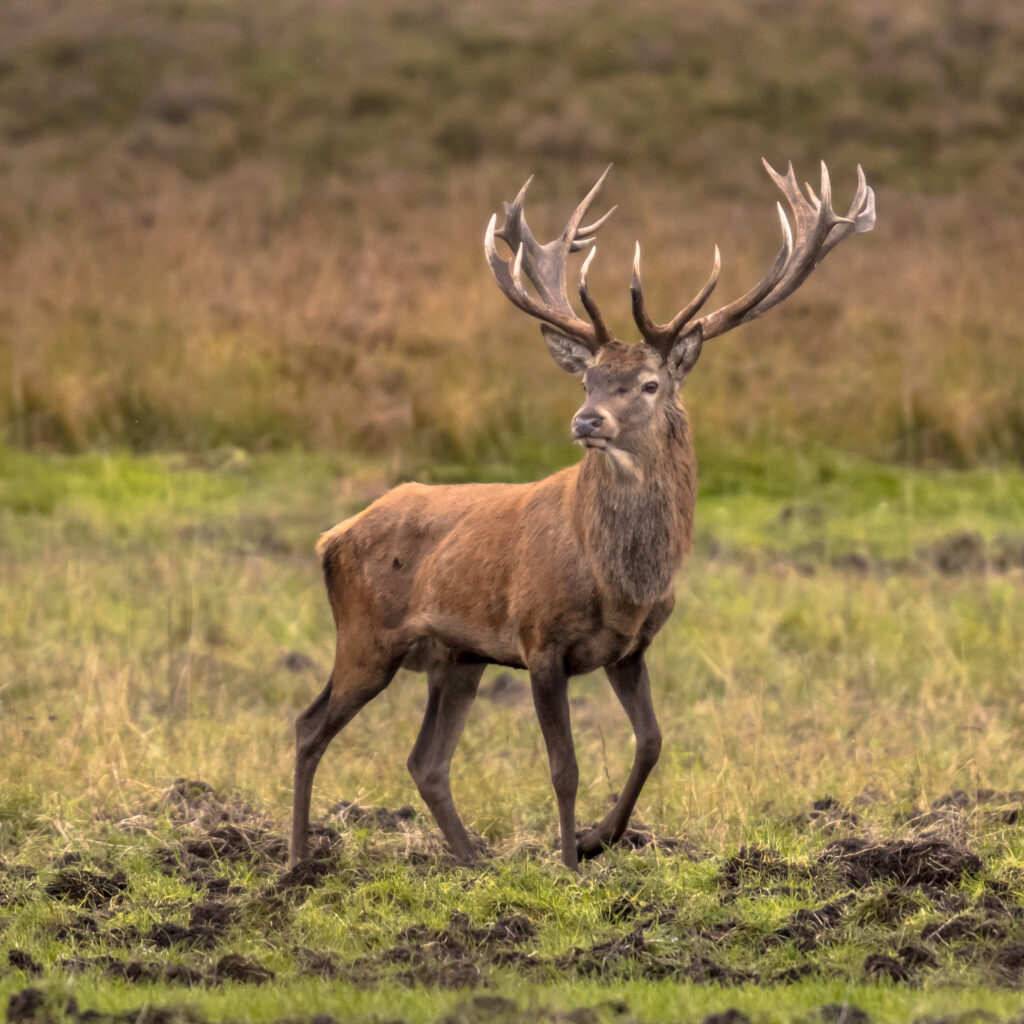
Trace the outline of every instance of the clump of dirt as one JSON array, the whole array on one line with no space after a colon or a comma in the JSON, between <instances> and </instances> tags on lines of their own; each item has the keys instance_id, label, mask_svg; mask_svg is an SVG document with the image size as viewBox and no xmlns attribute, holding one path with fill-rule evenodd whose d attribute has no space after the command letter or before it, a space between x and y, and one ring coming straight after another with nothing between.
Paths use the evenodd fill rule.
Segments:
<instances>
[{"instance_id":1,"label":"clump of dirt","mask_svg":"<svg viewBox=\"0 0 1024 1024\"><path fill-rule=\"evenodd\" d=\"M643 922L644 928L674 920L677 916L674 906L643 901L639 902L632 896L623 895L611 901L602 911L602 918L611 923L621 923L636 919Z\"/></svg>"},{"instance_id":2,"label":"clump of dirt","mask_svg":"<svg viewBox=\"0 0 1024 1024\"><path fill-rule=\"evenodd\" d=\"M288 845L283 838L261 827L246 827L235 825L225 825L184 840L179 846L164 846L154 851L158 866L167 874L183 878L196 885L205 885L212 895L230 891L230 883L218 875L219 865L223 862L246 864L251 867L266 870L280 866L287 861Z\"/></svg>"},{"instance_id":3,"label":"clump of dirt","mask_svg":"<svg viewBox=\"0 0 1024 1024\"><path fill-rule=\"evenodd\" d=\"M856 887L866 886L882 880L894 880L905 885L927 885L942 889L956 885L967 874L975 874L983 868L981 858L960 845L938 838L926 838L903 840L873 841L858 837L848 837L829 844L819 857L820 864L834 866L847 884Z\"/></svg>"},{"instance_id":4,"label":"clump of dirt","mask_svg":"<svg viewBox=\"0 0 1024 1024\"><path fill-rule=\"evenodd\" d=\"M492 682L481 687L479 691L479 696L501 705L512 706L528 700L530 696L528 687L526 683L509 672L502 672L495 677Z\"/></svg>"},{"instance_id":5,"label":"clump of dirt","mask_svg":"<svg viewBox=\"0 0 1024 1024\"><path fill-rule=\"evenodd\" d=\"M894 957L883 954L868 955L863 964L863 969L869 978L880 980L887 980L895 982L905 982L909 979L910 975L905 965Z\"/></svg>"},{"instance_id":6,"label":"clump of dirt","mask_svg":"<svg viewBox=\"0 0 1024 1024\"><path fill-rule=\"evenodd\" d=\"M42 973L42 967L26 952L16 949L11 949L8 953L8 962L11 967L22 971L28 975L37 975Z\"/></svg>"},{"instance_id":7,"label":"clump of dirt","mask_svg":"<svg viewBox=\"0 0 1024 1024\"><path fill-rule=\"evenodd\" d=\"M826 944L834 938L836 930L844 918L847 908L852 901L852 896L813 908L803 908L794 912L783 927L773 933L780 938L791 941L802 951L807 952Z\"/></svg>"},{"instance_id":8,"label":"clump of dirt","mask_svg":"<svg viewBox=\"0 0 1024 1024\"><path fill-rule=\"evenodd\" d=\"M612 845L637 851L652 848L665 852L681 854L692 860L698 860L700 855L696 848L686 840L680 837L659 834L648 826L638 822L624 830L623 835ZM582 827L575 832L576 840L581 839L598 826L596 822Z\"/></svg>"},{"instance_id":9,"label":"clump of dirt","mask_svg":"<svg viewBox=\"0 0 1024 1024\"><path fill-rule=\"evenodd\" d=\"M11 995L9 1000L6 1013L7 1024L18 1024L36 1020L45 1003L45 996L42 990L33 987L29 987Z\"/></svg>"},{"instance_id":10,"label":"clump of dirt","mask_svg":"<svg viewBox=\"0 0 1024 1024\"><path fill-rule=\"evenodd\" d=\"M925 948L911 944L907 944L900 947L897 951L898 958L909 971L920 967L933 968L937 966L938 962L934 955Z\"/></svg>"},{"instance_id":11,"label":"clump of dirt","mask_svg":"<svg viewBox=\"0 0 1024 1024\"><path fill-rule=\"evenodd\" d=\"M308 858L298 862L273 883L272 887L275 892L282 893L286 892L303 893L319 887L337 870L335 862L325 859Z\"/></svg>"},{"instance_id":12,"label":"clump of dirt","mask_svg":"<svg viewBox=\"0 0 1024 1024\"><path fill-rule=\"evenodd\" d=\"M806 868L796 865L781 858L777 852L769 847L756 845L740 847L736 854L725 861L719 870L719 884L728 891L736 894L752 877L760 883L766 880L779 881L788 881L793 878L806 878L809 874ZM789 887L779 887L784 890Z\"/></svg>"},{"instance_id":13,"label":"clump of dirt","mask_svg":"<svg viewBox=\"0 0 1024 1024\"><path fill-rule=\"evenodd\" d=\"M596 943L586 948L577 947L556 960L556 966L563 970L572 970L585 976L605 976L623 961L639 962L644 959L646 967L651 967L652 953L643 927L638 924L627 934ZM675 965L665 963L663 976L674 973Z\"/></svg>"},{"instance_id":14,"label":"clump of dirt","mask_svg":"<svg viewBox=\"0 0 1024 1024\"><path fill-rule=\"evenodd\" d=\"M922 908L926 903L919 888L911 886L898 886L880 889L873 887L867 890L855 909L853 916L858 924L875 924L887 927L893 927Z\"/></svg>"},{"instance_id":15,"label":"clump of dirt","mask_svg":"<svg viewBox=\"0 0 1024 1024\"><path fill-rule=\"evenodd\" d=\"M997 950L990 961L990 968L1000 980L1017 985L1024 983L1024 943L1007 944Z\"/></svg>"},{"instance_id":16,"label":"clump of dirt","mask_svg":"<svg viewBox=\"0 0 1024 1024\"><path fill-rule=\"evenodd\" d=\"M832 833L857 826L859 822L858 816L849 809L843 807L834 797L826 796L814 801L809 809L796 815L791 819L793 824L812 828L817 831Z\"/></svg>"},{"instance_id":17,"label":"clump of dirt","mask_svg":"<svg viewBox=\"0 0 1024 1024\"><path fill-rule=\"evenodd\" d=\"M237 824L251 822L257 818L256 813L241 801L225 799L209 784L201 780L178 778L162 793L156 811L169 810L172 821L177 825L188 825L208 828L227 823Z\"/></svg>"},{"instance_id":18,"label":"clump of dirt","mask_svg":"<svg viewBox=\"0 0 1024 1024\"><path fill-rule=\"evenodd\" d=\"M189 928L210 928L219 932L225 931L236 919L238 915L238 907L232 903L216 900L207 900L192 907L190 911Z\"/></svg>"},{"instance_id":19,"label":"clump of dirt","mask_svg":"<svg viewBox=\"0 0 1024 1024\"><path fill-rule=\"evenodd\" d=\"M130 961L120 965L117 972L111 971L113 975L133 984L160 983L181 985L187 987L196 987L205 983L206 979L201 971L181 964L156 961Z\"/></svg>"},{"instance_id":20,"label":"clump of dirt","mask_svg":"<svg viewBox=\"0 0 1024 1024\"><path fill-rule=\"evenodd\" d=\"M758 973L733 969L717 963L703 956L693 956L686 974L690 980L696 983L710 983L722 985L736 985L748 983L758 983L762 980Z\"/></svg>"},{"instance_id":21,"label":"clump of dirt","mask_svg":"<svg viewBox=\"0 0 1024 1024\"><path fill-rule=\"evenodd\" d=\"M973 795L959 789L934 801L931 806L936 810L953 807L963 811L981 810L985 817L1007 824L1016 824L1024 811L1024 790L1000 791L984 788L978 790Z\"/></svg>"},{"instance_id":22,"label":"clump of dirt","mask_svg":"<svg viewBox=\"0 0 1024 1024\"><path fill-rule=\"evenodd\" d=\"M327 980L332 980L342 975L342 969L337 955L329 951L319 951L302 948L296 951L304 973Z\"/></svg>"},{"instance_id":23,"label":"clump of dirt","mask_svg":"<svg viewBox=\"0 0 1024 1024\"><path fill-rule=\"evenodd\" d=\"M119 970L120 960L105 954L92 957L63 957L58 959L55 964L56 969L72 974L76 974L94 969L98 969L106 973Z\"/></svg>"},{"instance_id":24,"label":"clump of dirt","mask_svg":"<svg viewBox=\"0 0 1024 1024\"><path fill-rule=\"evenodd\" d=\"M59 872L45 887L46 894L60 900L95 909L107 906L128 889L128 879L124 872L120 871L108 876L92 870L78 867L69 867Z\"/></svg>"},{"instance_id":25,"label":"clump of dirt","mask_svg":"<svg viewBox=\"0 0 1024 1024\"><path fill-rule=\"evenodd\" d=\"M457 913L451 916L448 929L436 930L424 925L416 925L404 931L399 937L402 942L383 953L358 960L343 969L349 980L364 984L375 984L387 977L408 985L419 984L436 985L443 988L456 988L486 983L483 968L489 964L523 963L520 958L512 955L516 947L526 942L536 934L536 928L528 918L518 915L501 918L489 925L479 928L473 927L465 914ZM390 975L387 968L402 964L406 969L395 975Z\"/></svg>"},{"instance_id":26,"label":"clump of dirt","mask_svg":"<svg viewBox=\"0 0 1024 1024\"><path fill-rule=\"evenodd\" d=\"M153 926L145 937L158 948L167 949L178 946L186 948L208 950L214 948L225 929L202 925L186 927L170 922L160 922Z\"/></svg>"},{"instance_id":27,"label":"clump of dirt","mask_svg":"<svg viewBox=\"0 0 1024 1024\"><path fill-rule=\"evenodd\" d=\"M980 939L1003 939L1007 931L1005 924L995 919L971 914L964 914L941 921L928 923L921 930L921 940L948 943L967 939L976 941Z\"/></svg>"},{"instance_id":28,"label":"clump of dirt","mask_svg":"<svg viewBox=\"0 0 1024 1024\"><path fill-rule=\"evenodd\" d=\"M315 669L315 662L310 656L302 652L294 650L290 650L282 653L278 659L278 665L293 673L301 673Z\"/></svg>"},{"instance_id":29,"label":"clump of dirt","mask_svg":"<svg viewBox=\"0 0 1024 1024\"><path fill-rule=\"evenodd\" d=\"M243 863L280 863L287 860L288 844L284 839L261 828L248 828L235 825L226 825L209 832L202 836L184 843L184 852L200 860L224 860Z\"/></svg>"},{"instance_id":30,"label":"clump of dirt","mask_svg":"<svg viewBox=\"0 0 1024 1024\"><path fill-rule=\"evenodd\" d=\"M77 941L83 941L96 934L99 930L99 924L94 916L87 914L72 913L67 920L57 924L54 930L55 937L61 940L71 939Z\"/></svg>"},{"instance_id":31,"label":"clump of dirt","mask_svg":"<svg viewBox=\"0 0 1024 1024\"><path fill-rule=\"evenodd\" d=\"M633 1022L627 1002L621 1000L606 1000L593 1006L560 1012L545 1007L521 1009L514 1001L501 996L486 994L477 994L457 1004L445 1015L437 1019L436 1024L539 1024L544 1021L553 1024L599 1024L620 1019Z\"/></svg>"},{"instance_id":32,"label":"clump of dirt","mask_svg":"<svg viewBox=\"0 0 1024 1024\"><path fill-rule=\"evenodd\" d=\"M728 1008L728 1009L710 1014L703 1019L702 1024L753 1024L752 1019L745 1013L735 1008Z\"/></svg>"},{"instance_id":33,"label":"clump of dirt","mask_svg":"<svg viewBox=\"0 0 1024 1024\"><path fill-rule=\"evenodd\" d=\"M365 808L354 802L342 800L329 809L329 814L337 819L342 826L357 825L382 831L395 832L404 830L407 825L416 818L416 810L410 806L404 806L394 810L383 808Z\"/></svg>"},{"instance_id":34,"label":"clump of dirt","mask_svg":"<svg viewBox=\"0 0 1024 1024\"><path fill-rule=\"evenodd\" d=\"M990 554L990 565L997 572L1008 572L1019 569L1024 569L1024 537L1016 537L1001 535L994 540Z\"/></svg>"},{"instance_id":35,"label":"clump of dirt","mask_svg":"<svg viewBox=\"0 0 1024 1024\"><path fill-rule=\"evenodd\" d=\"M920 554L924 560L946 576L982 572L986 570L1004 573L1024 568L1024 538L1001 535L988 545L978 532L962 531L949 534L938 539Z\"/></svg>"},{"instance_id":36,"label":"clump of dirt","mask_svg":"<svg viewBox=\"0 0 1024 1024\"><path fill-rule=\"evenodd\" d=\"M930 563L943 574L952 575L983 571L986 566L986 551L984 539L978 532L962 531L949 534L936 540L923 554Z\"/></svg>"},{"instance_id":37,"label":"clump of dirt","mask_svg":"<svg viewBox=\"0 0 1024 1024\"><path fill-rule=\"evenodd\" d=\"M229 953L218 960L213 969L211 979L215 984L226 981L235 981L250 984L260 984L273 980L275 973L252 960L235 953Z\"/></svg>"},{"instance_id":38,"label":"clump of dirt","mask_svg":"<svg viewBox=\"0 0 1024 1024\"><path fill-rule=\"evenodd\" d=\"M251 960L235 953L227 953L205 971L197 967L165 961L141 960L122 961L108 955L61 958L55 964L57 969L74 974L95 970L112 979L134 983L166 983L189 987L217 985L227 981L238 981L249 984L261 984L274 978L273 972Z\"/></svg>"},{"instance_id":39,"label":"clump of dirt","mask_svg":"<svg viewBox=\"0 0 1024 1024\"><path fill-rule=\"evenodd\" d=\"M645 980L658 980L672 978L700 983L739 984L761 981L758 973L733 969L699 953L687 954L677 945L667 952L660 950L657 942L647 938L645 923L638 922L629 933L595 943L585 948L576 947L555 960L553 965L557 970L572 971L584 976L604 978L618 976L641 977Z\"/></svg>"}]
</instances>

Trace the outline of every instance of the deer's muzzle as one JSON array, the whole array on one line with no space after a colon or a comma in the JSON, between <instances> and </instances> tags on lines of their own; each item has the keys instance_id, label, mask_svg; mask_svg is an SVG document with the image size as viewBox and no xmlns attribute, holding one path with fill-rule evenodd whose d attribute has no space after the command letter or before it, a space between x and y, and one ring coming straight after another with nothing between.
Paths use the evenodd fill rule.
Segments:
<instances>
[{"instance_id":1,"label":"deer's muzzle","mask_svg":"<svg viewBox=\"0 0 1024 1024\"><path fill-rule=\"evenodd\" d=\"M614 421L602 410L585 406L574 416L571 426L571 433L574 440L582 443L586 446L598 443L603 447L605 442L614 436Z\"/></svg>"}]
</instances>

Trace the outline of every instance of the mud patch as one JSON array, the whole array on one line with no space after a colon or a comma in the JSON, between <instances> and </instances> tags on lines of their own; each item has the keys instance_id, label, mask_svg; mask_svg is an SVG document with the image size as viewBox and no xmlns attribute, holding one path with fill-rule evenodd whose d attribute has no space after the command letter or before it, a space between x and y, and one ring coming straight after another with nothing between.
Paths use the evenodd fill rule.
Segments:
<instances>
[{"instance_id":1,"label":"mud patch","mask_svg":"<svg viewBox=\"0 0 1024 1024\"><path fill-rule=\"evenodd\" d=\"M123 894L128 889L128 880L123 870L108 876L92 870L76 867L69 867L59 872L45 887L46 894L56 899L94 909L109 906L111 902Z\"/></svg>"},{"instance_id":2,"label":"mud patch","mask_svg":"<svg viewBox=\"0 0 1024 1024\"><path fill-rule=\"evenodd\" d=\"M881 881L894 880L905 885L921 885L944 889L958 884L965 875L979 873L983 866L981 858L960 845L938 838L926 838L906 840L872 841L857 837L850 837L832 842L820 855L819 862L824 865L833 865L847 885L859 888Z\"/></svg>"}]
</instances>

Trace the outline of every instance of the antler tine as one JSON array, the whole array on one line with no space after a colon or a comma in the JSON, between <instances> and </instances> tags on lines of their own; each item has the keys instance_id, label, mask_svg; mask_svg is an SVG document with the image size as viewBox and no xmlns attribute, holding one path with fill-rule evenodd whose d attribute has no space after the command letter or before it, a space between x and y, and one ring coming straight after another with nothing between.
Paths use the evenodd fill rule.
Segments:
<instances>
[{"instance_id":1,"label":"antler tine","mask_svg":"<svg viewBox=\"0 0 1024 1024\"><path fill-rule=\"evenodd\" d=\"M633 273L630 289L634 320L645 341L666 357L686 325L704 305L717 283L721 267L720 249L715 245L713 267L705 283L695 297L666 324L656 324L647 312L644 299L640 269L640 243L636 242Z\"/></svg>"},{"instance_id":2,"label":"antler tine","mask_svg":"<svg viewBox=\"0 0 1024 1024\"><path fill-rule=\"evenodd\" d=\"M586 311L593 322L599 348L613 339L608 330L597 306L590 294L588 286L588 276L590 265L596 255L597 249L593 246L584 261L581 268L578 285L580 297Z\"/></svg>"},{"instance_id":3,"label":"antler tine","mask_svg":"<svg viewBox=\"0 0 1024 1024\"><path fill-rule=\"evenodd\" d=\"M528 179L512 203L505 203L505 223L500 230L495 230L496 216L492 218L485 236L485 254L500 288L515 305L529 314L565 332L595 352L612 339L587 288L586 274L592 254L586 261L580 281L580 295L592 323L588 323L577 315L569 302L565 278L567 257L571 253L593 245L595 233L615 211L615 206L596 221L581 228L580 224L611 170L610 164L576 208L559 237L543 245L538 242L527 225L524 210L526 192L533 178ZM515 255L512 265L497 255L494 237L502 238ZM536 298L527 291L522 281L522 273L526 274L536 290Z\"/></svg>"},{"instance_id":4,"label":"antler tine","mask_svg":"<svg viewBox=\"0 0 1024 1024\"><path fill-rule=\"evenodd\" d=\"M874 191L867 185L866 178L861 165L857 165L857 188L846 216L829 235L822 246L817 260L818 264L835 245L852 234L869 231L874 227L876 216Z\"/></svg>"},{"instance_id":5,"label":"antler tine","mask_svg":"<svg viewBox=\"0 0 1024 1024\"><path fill-rule=\"evenodd\" d=\"M586 226L579 227L576 232L576 236L569 251L574 252L579 251L593 244L596 233L618 209L618 204L612 206L609 210L596 221Z\"/></svg>"},{"instance_id":6,"label":"antler tine","mask_svg":"<svg viewBox=\"0 0 1024 1024\"><path fill-rule=\"evenodd\" d=\"M874 193L867 185L862 170L858 167L858 187L848 217L839 216L833 208L831 183L826 165L821 162L821 182L818 194L807 184L807 196L801 191L791 161L784 176L763 159L766 170L783 194L793 214L795 237L781 204L777 204L784 237L783 245L769 274L743 297L695 322L702 328L704 340L714 337L762 315L795 291L830 250L842 240L854 233L871 230L874 225Z\"/></svg>"},{"instance_id":7,"label":"antler tine","mask_svg":"<svg viewBox=\"0 0 1024 1024\"><path fill-rule=\"evenodd\" d=\"M573 251L572 246L585 235L592 235L605 222L614 210L614 208L593 224L584 228L580 228L581 221L588 211L590 206L600 191L611 171L613 165L609 164L591 189L578 205L569 219L560 237L562 243L568 243L570 247L569 251Z\"/></svg>"}]
</instances>

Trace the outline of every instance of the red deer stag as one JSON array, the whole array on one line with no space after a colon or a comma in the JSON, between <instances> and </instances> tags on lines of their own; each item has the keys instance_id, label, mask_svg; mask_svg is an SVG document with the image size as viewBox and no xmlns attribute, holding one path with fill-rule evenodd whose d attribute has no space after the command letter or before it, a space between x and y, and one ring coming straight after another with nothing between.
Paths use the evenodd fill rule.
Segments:
<instances>
[{"instance_id":1,"label":"red deer stag","mask_svg":"<svg viewBox=\"0 0 1024 1024\"><path fill-rule=\"evenodd\" d=\"M558 806L562 861L570 868L619 840L662 745L643 655L674 607L673 581L691 545L696 487L696 464L688 419L676 396L706 341L761 316L797 289L834 245L874 226L874 196L859 167L856 193L846 217L834 212L827 169L822 165L820 190L802 193L791 166L784 177L764 163L792 209L796 233L779 203L783 243L768 274L743 297L696 319L716 283L721 265L717 247L710 276L696 296L665 324L654 323L645 306L637 244L631 289L633 315L644 341L629 345L613 339L587 286L593 247L582 264L578 292L589 321L577 315L567 297L565 274L568 254L593 246L595 233L612 211L585 227L582 222L608 173L607 169L573 214L558 239L540 245L526 224L523 202L529 181L505 211L505 225L496 232L493 216L485 234L485 256L500 288L512 303L537 320L556 363L582 380L587 397L571 422L572 437L586 449L580 463L532 484L402 485L324 534L318 546L337 631L336 657L329 683L297 720L291 862L306 856L311 790L316 768L331 739L404 668L428 673L426 714L407 765L456 860L471 863L477 852L452 802L450 761L487 663L527 669ZM627 780L607 817L577 839L575 813L578 772L570 723L568 678L603 668L635 731L635 757ZM495 237L506 243L513 257L506 261L496 252Z\"/></svg>"}]
</instances>

